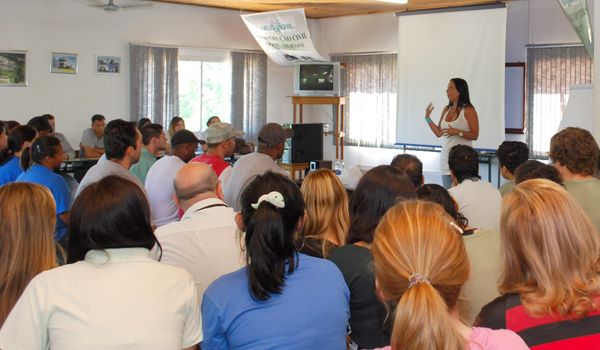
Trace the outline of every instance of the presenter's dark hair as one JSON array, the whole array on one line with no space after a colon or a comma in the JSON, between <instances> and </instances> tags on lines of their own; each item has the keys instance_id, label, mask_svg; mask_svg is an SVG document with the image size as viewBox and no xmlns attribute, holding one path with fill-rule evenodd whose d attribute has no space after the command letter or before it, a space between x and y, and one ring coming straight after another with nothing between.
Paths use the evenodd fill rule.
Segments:
<instances>
[{"instance_id":1,"label":"presenter's dark hair","mask_svg":"<svg viewBox=\"0 0 600 350\"><path fill-rule=\"evenodd\" d=\"M152 138L159 137L163 131L163 126L159 124L149 123L148 123L142 127L140 131L141 131L142 137L142 142L145 146L146 145L150 144Z\"/></svg>"},{"instance_id":2,"label":"presenter's dark hair","mask_svg":"<svg viewBox=\"0 0 600 350\"><path fill-rule=\"evenodd\" d=\"M464 230L468 225L468 219L462 214L458 210L456 203L448 192L444 187L437 184L426 184L417 188L416 192L418 199L425 200L441 205L444 209L455 221Z\"/></svg>"},{"instance_id":3,"label":"presenter's dark hair","mask_svg":"<svg viewBox=\"0 0 600 350\"><path fill-rule=\"evenodd\" d=\"M83 260L87 252L91 250L102 250L114 248L131 248L135 247L151 249L158 242L152 230L149 204L142 190L133 182L118 176L107 176L101 180L86 187L77 197L72 207L69 229L70 236L68 246L68 264Z\"/></svg>"},{"instance_id":4,"label":"presenter's dark hair","mask_svg":"<svg viewBox=\"0 0 600 350\"><path fill-rule=\"evenodd\" d=\"M456 178L459 184L468 179L476 181L480 179L479 172L479 160L476 151L471 147L464 145L457 145L452 147L449 153L448 162L449 167Z\"/></svg>"},{"instance_id":5,"label":"presenter's dark hair","mask_svg":"<svg viewBox=\"0 0 600 350\"><path fill-rule=\"evenodd\" d=\"M527 161L529 156L529 149L528 145L522 142L514 141L504 141L499 147L496 153L501 167L504 166L510 173L514 175L517 167Z\"/></svg>"},{"instance_id":6,"label":"presenter's dark hair","mask_svg":"<svg viewBox=\"0 0 600 350\"><path fill-rule=\"evenodd\" d=\"M53 136L47 135L36 139L29 148L28 147L23 151L20 162L21 167L24 171L28 169L35 163L39 164L47 157L54 157L58 150L61 145L61 141L57 138Z\"/></svg>"},{"instance_id":7,"label":"presenter's dark hair","mask_svg":"<svg viewBox=\"0 0 600 350\"><path fill-rule=\"evenodd\" d=\"M284 287L286 275L294 272L297 266L297 253L294 246L294 238L297 225L304 214L304 201L301 193L296 184L284 176L271 172L266 172L265 174L258 176L246 187L241 196L242 219L246 229L245 238L247 269L250 290L254 298L260 300L268 300L273 293L281 293ZM278 208L266 201L261 202L256 210L250 205L257 202L262 195L268 194L273 191L277 191L282 194L285 204L285 208Z\"/></svg>"},{"instance_id":8,"label":"presenter's dark hair","mask_svg":"<svg viewBox=\"0 0 600 350\"><path fill-rule=\"evenodd\" d=\"M25 142L30 142L34 140L37 135L37 131L33 127L26 125L22 125L14 128L8 135L7 148L0 153L0 165L4 165L7 161L11 159L13 155L21 150Z\"/></svg>"},{"instance_id":9,"label":"presenter's dark hair","mask_svg":"<svg viewBox=\"0 0 600 350\"><path fill-rule=\"evenodd\" d=\"M402 171L390 165L380 165L370 170L363 175L351 197L349 205L350 221L348 240L349 244L361 241L371 243L373 239L373 235L380 220L389 208L404 200L416 198L415 188L410 178Z\"/></svg>"},{"instance_id":10,"label":"presenter's dark hair","mask_svg":"<svg viewBox=\"0 0 600 350\"><path fill-rule=\"evenodd\" d=\"M469 90L466 80L459 78L453 78L449 79L454 83L455 87L459 94L458 107L463 108L472 106L470 99ZM452 102L449 101L448 107L452 107Z\"/></svg>"},{"instance_id":11,"label":"presenter's dark hair","mask_svg":"<svg viewBox=\"0 0 600 350\"><path fill-rule=\"evenodd\" d=\"M413 155L409 154L397 154L393 159L390 165L391 165L406 173L410 178L414 186L418 187L422 185L423 177L423 167L422 163L419 158Z\"/></svg>"},{"instance_id":12,"label":"presenter's dark hair","mask_svg":"<svg viewBox=\"0 0 600 350\"><path fill-rule=\"evenodd\" d=\"M34 128L39 133L52 133L53 129L50 123L46 117L41 116L37 116L30 119L27 124L28 125Z\"/></svg>"},{"instance_id":13,"label":"presenter's dark hair","mask_svg":"<svg viewBox=\"0 0 600 350\"><path fill-rule=\"evenodd\" d=\"M108 159L121 159L125 156L127 148L130 147L136 148L137 128L135 122L130 122L120 119L116 119L109 122L106 126L104 133L104 145L106 157Z\"/></svg>"}]
</instances>

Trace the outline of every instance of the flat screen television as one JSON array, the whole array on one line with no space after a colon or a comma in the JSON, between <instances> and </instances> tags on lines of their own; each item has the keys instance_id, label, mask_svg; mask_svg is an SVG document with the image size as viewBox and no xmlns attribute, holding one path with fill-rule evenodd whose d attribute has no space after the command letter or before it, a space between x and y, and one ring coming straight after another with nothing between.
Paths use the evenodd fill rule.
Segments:
<instances>
[{"instance_id":1,"label":"flat screen television","mask_svg":"<svg viewBox=\"0 0 600 350\"><path fill-rule=\"evenodd\" d=\"M295 65L294 84L294 94L298 96L340 96L340 66L339 62L311 62L309 63L298 63Z\"/></svg>"}]
</instances>

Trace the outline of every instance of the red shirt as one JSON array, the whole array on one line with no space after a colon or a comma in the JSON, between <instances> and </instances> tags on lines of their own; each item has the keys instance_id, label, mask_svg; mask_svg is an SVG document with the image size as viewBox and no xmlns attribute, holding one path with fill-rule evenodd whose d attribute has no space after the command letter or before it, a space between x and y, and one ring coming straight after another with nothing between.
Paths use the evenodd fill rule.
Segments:
<instances>
[{"instance_id":1,"label":"red shirt","mask_svg":"<svg viewBox=\"0 0 600 350\"><path fill-rule=\"evenodd\" d=\"M217 156L205 154L201 155L196 157L191 160L191 162L200 162L205 163L212 167L218 177L225 169L231 165L221 158Z\"/></svg>"}]
</instances>

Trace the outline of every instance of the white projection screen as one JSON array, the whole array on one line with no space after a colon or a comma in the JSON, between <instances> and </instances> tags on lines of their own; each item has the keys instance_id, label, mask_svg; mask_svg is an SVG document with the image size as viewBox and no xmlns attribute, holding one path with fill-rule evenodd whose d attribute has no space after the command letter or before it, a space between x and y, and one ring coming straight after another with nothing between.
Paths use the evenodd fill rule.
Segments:
<instances>
[{"instance_id":1,"label":"white projection screen","mask_svg":"<svg viewBox=\"0 0 600 350\"><path fill-rule=\"evenodd\" d=\"M479 138L474 144L474 148L496 149L504 139L504 100L506 17L506 6L470 9L458 11L411 14L399 14L398 89L398 98L396 139L398 143L425 145L441 145L444 141L433 134L424 119L426 106L432 101L435 107L431 118L437 123L448 100L445 93L448 82L451 78L458 77L465 79L469 85L470 99L477 111L479 120Z\"/></svg>"}]
</instances>

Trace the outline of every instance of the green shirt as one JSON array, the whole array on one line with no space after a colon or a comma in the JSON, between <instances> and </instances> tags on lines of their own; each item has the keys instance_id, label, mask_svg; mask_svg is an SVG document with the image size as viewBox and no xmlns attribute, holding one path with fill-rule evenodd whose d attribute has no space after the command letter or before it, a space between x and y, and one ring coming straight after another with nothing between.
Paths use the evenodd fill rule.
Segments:
<instances>
[{"instance_id":1,"label":"green shirt","mask_svg":"<svg viewBox=\"0 0 600 350\"><path fill-rule=\"evenodd\" d=\"M600 230L600 180L593 178L592 179L580 180L568 180L563 182L567 190L572 196L581 206L598 229Z\"/></svg>"},{"instance_id":2,"label":"green shirt","mask_svg":"<svg viewBox=\"0 0 600 350\"><path fill-rule=\"evenodd\" d=\"M515 186L515 182L513 180L509 180L503 184L499 189L499 191L501 194L503 196L508 193L512 192Z\"/></svg>"},{"instance_id":3,"label":"green shirt","mask_svg":"<svg viewBox=\"0 0 600 350\"><path fill-rule=\"evenodd\" d=\"M148 151L146 147L142 147L141 155L139 161L133 165L130 169L131 174L138 178L142 184L145 184L146 175L151 167L156 161L156 157Z\"/></svg>"}]
</instances>

